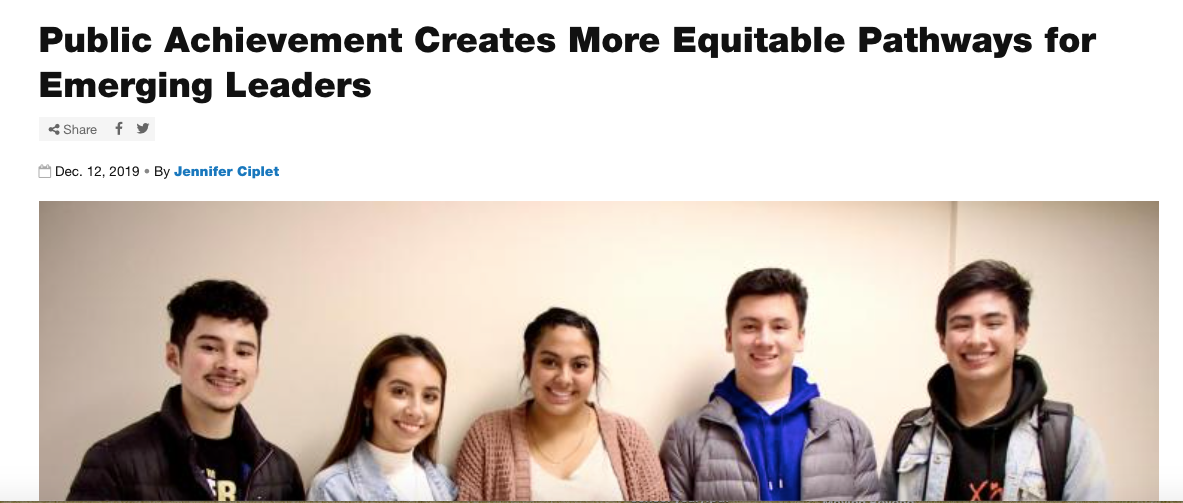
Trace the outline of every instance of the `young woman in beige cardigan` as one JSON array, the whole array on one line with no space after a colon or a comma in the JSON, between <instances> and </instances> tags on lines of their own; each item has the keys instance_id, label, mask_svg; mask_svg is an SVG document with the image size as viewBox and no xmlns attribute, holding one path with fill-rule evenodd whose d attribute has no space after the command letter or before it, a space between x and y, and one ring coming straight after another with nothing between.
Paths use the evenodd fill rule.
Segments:
<instances>
[{"instance_id":1,"label":"young woman in beige cardigan","mask_svg":"<svg viewBox=\"0 0 1183 503\"><path fill-rule=\"evenodd\" d=\"M586 401L599 376L599 339L595 327L586 317L566 309L552 308L537 317L526 329L523 361L533 398L516 407L483 415L470 428L461 446L454 475L459 488L459 500L580 500L584 501L639 500L669 500L668 493L659 460L647 435L636 421L610 412Z\"/></svg>"}]
</instances>

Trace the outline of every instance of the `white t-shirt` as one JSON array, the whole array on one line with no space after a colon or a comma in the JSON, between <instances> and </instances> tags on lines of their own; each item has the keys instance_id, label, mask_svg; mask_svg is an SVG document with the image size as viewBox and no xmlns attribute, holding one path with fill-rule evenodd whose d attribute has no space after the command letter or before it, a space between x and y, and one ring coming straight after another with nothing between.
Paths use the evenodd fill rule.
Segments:
<instances>
[{"instance_id":1,"label":"white t-shirt","mask_svg":"<svg viewBox=\"0 0 1183 503\"><path fill-rule=\"evenodd\" d=\"M393 452L384 450L366 441L367 448L379 466L381 472L388 484L400 500L423 501L433 501L434 499L425 470L414 459L413 450L406 453Z\"/></svg>"},{"instance_id":2,"label":"white t-shirt","mask_svg":"<svg viewBox=\"0 0 1183 503\"><path fill-rule=\"evenodd\" d=\"M545 470L531 457L531 496L534 501L623 501L624 497L610 459L602 441L598 441L577 469L566 479L556 477Z\"/></svg>"},{"instance_id":3,"label":"white t-shirt","mask_svg":"<svg viewBox=\"0 0 1183 503\"><path fill-rule=\"evenodd\" d=\"M766 401L757 402L770 416L774 414L786 405L789 401L789 397L783 397L785 398Z\"/></svg>"}]
</instances>

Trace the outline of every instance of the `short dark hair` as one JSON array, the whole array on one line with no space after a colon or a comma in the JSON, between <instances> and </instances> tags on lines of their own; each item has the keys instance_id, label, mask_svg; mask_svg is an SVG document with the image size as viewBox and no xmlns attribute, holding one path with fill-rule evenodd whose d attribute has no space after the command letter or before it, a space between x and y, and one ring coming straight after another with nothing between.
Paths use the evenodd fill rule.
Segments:
<instances>
[{"instance_id":1,"label":"short dark hair","mask_svg":"<svg viewBox=\"0 0 1183 503\"><path fill-rule=\"evenodd\" d=\"M253 324L259 338L260 351L263 327L269 313L267 306L255 292L240 283L229 280L204 280L193 284L174 297L168 304L167 309L172 320L170 335L170 342L178 347L179 351L184 351L187 336L194 326L198 317L202 315L231 320L246 320Z\"/></svg>"},{"instance_id":2,"label":"short dark hair","mask_svg":"<svg viewBox=\"0 0 1183 503\"><path fill-rule=\"evenodd\" d=\"M787 294L793 298L799 319L800 326L804 326L808 295L807 290L803 284L801 278L788 269L768 268L763 268L750 271L740 276L735 282L727 298L726 310L727 326L730 327L731 319L739 300L746 296L766 296Z\"/></svg>"},{"instance_id":3,"label":"short dark hair","mask_svg":"<svg viewBox=\"0 0 1183 503\"><path fill-rule=\"evenodd\" d=\"M1026 330L1029 325L1029 307L1032 294L1032 288L1029 282L1012 266L1000 260L978 260L964 267L947 280L938 297L936 320L936 329L941 338L946 334L947 312L950 307L968 297L985 291L997 291L1007 296L1012 306L1016 330Z\"/></svg>"},{"instance_id":4,"label":"short dark hair","mask_svg":"<svg viewBox=\"0 0 1183 503\"><path fill-rule=\"evenodd\" d=\"M401 334L387 338L374 347L362 363L358 373L344 427L339 439L321 469L326 468L348 457L363 439L373 440L373 411L365 406L365 398L376 391L379 382L385 376L387 365L394 360L406 357L423 357L441 374L440 409L434 430L415 446L413 452L435 463L439 429L443 421L446 392L447 370L442 355L430 341L421 337Z\"/></svg>"},{"instance_id":5,"label":"short dark hair","mask_svg":"<svg viewBox=\"0 0 1183 503\"><path fill-rule=\"evenodd\" d=\"M600 353L600 340L595 326L588 318L574 311L558 307L552 307L536 317L526 328L524 332L524 351L523 356L525 376L529 376L532 365L532 358L545 329L560 326L569 326L581 330L590 343L594 368L594 380L598 382L601 370Z\"/></svg>"}]
</instances>

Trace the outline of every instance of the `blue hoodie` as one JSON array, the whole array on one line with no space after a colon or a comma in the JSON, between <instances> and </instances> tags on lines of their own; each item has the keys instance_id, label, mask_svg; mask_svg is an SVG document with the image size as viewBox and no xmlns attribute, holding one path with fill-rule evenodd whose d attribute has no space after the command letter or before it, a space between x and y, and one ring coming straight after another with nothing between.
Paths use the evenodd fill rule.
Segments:
<instances>
[{"instance_id":1,"label":"blue hoodie","mask_svg":"<svg viewBox=\"0 0 1183 503\"><path fill-rule=\"evenodd\" d=\"M744 441L759 479L761 501L789 501L800 500L800 467L805 438L809 428L808 413L808 401L821 396L816 384L807 382L808 376L804 369L795 366L792 370L792 391L787 404L770 416L760 405L737 388L734 369L716 386L712 395L721 397L732 406L744 435Z\"/></svg>"}]
</instances>

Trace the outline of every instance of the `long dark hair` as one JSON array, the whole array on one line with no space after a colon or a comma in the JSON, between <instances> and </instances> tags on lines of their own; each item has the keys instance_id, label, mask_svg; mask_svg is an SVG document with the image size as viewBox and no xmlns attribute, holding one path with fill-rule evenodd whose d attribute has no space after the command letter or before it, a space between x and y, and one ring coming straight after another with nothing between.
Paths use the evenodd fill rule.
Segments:
<instances>
[{"instance_id":1,"label":"long dark hair","mask_svg":"<svg viewBox=\"0 0 1183 503\"><path fill-rule=\"evenodd\" d=\"M367 421L373 412L364 405L365 398L376 390L378 383L384 375L388 363L399 358L408 357L422 357L432 364L441 375L440 411L434 430L414 448L414 453L436 463L436 451L439 429L443 419L447 373L443 357L431 342L424 338L407 335L396 335L383 340L372 350L363 362L358 374L343 430L339 439L324 463L322 470L348 457L363 439L369 439L373 430L372 421Z\"/></svg>"}]
</instances>

